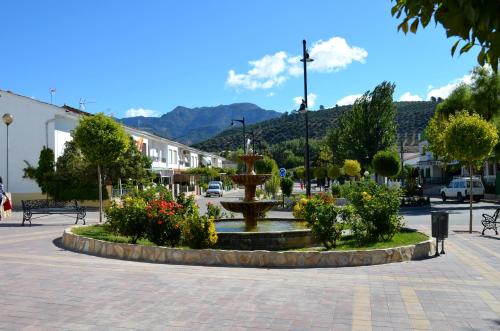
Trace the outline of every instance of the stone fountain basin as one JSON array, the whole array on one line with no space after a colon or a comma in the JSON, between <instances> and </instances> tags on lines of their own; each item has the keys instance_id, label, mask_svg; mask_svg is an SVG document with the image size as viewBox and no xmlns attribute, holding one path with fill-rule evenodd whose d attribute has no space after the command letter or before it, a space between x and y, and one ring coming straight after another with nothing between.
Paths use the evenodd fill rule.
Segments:
<instances>
[{"instance_id":1,"label":"stone fountain basin","mask_svg":"<svg viewBox=\"0 0 500 331\"><path fill-rule=\"evenodd\" d=\"M227 210L234 212L246 214L258 215L263 213L269 210L279 202L275 201L220 201L221 205Z\"/></svg>"},{"instance_id":2,"label":"stone fountain basin","mask_svg":"<svg viewBox=\"0 0 500 331\"><path fill-rule=\"evenodd\" d=\"M306 229L304 220L286 219L258 219L257 229L251 228L245 228L245 223L244 219L234 219L220 220L216 221L216 226L218 237L217 248L223 249L240 250L267 250L271 251L292 249L317 246L318 242L313 237L309 229ZM231 231L225 232L224 223L236 223L241 222L241 226L234 226L236 231ZM271 231L258 231L261 225L265 228L271 229ZM288 228L291 230L273 230L273 228L281 229L282 228ZM227 229L231 230L232 224ZM266 223L271 223L269 227Z\"/></svg>"},{"instance_id":3,"label":"stone fountain basin","mask_svg":"<svg viewBox=\"0 0 500 331\"><path fill-rule=\"evenodd\" d=\"M272 175L266 174L252 175L244 174L240 174L238 175L232 175L231 178L233 182L239 185L248 186L255 186L264 184L271 176Z\"/></svg>"}]
</instances>

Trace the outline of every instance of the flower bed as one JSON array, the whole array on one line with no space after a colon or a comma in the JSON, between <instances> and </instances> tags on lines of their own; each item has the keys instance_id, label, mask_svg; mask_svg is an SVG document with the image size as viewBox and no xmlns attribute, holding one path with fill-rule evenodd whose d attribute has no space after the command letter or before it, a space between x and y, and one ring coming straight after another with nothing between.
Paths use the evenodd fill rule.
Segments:
<instances>
[{"instance_id":1,"label":"flower bed","mask_svg":"<svg viewBox=\"0 0 500 331\"><path fill-rule=\"evenodd\" d=\"M407 261L426 258L433 252L434 245L432 240L426 240L416 244L383 249L332 251L283 251L279 252L269 251L248 251L204 249L174 248L111 242L90 238L73 233L92 226L83 227L75 226L65 230L62 241L64 247L74 251L104 257L149 262L178 264L250 267L295 268L316 267L336 267L370 265Z\"/></svg>"}]
</instances>

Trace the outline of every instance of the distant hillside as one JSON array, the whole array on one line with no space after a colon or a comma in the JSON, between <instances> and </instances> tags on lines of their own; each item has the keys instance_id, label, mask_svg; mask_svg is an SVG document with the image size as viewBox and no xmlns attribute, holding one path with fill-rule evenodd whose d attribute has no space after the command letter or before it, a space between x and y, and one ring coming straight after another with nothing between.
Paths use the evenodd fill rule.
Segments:
<instances>
[{"instance_id":1,"label":"distant hillside","mask_svg":"<svg viewBox=\"0 0 500 331\"><path fill-rule=\"evenodd\" d=\"M437 103L430 101L420 101L418 102L394 102L397 108L396 123L397 121L398 143L401 136L403 137L405 146L418 146L418 135L422 133L431 117L433 116ZM265 121L248 127L246 131L253 131L258 138L270 145L273 145L286 140L304 137L304 115L296 113L289 114L284 113L281 117ZM339 116L342 112L351 110L352 106L342 106L324 110L312 111L309 114L309 134L311 138L320 138L324 137L328 130L337 126ZM242 146L242 132L240 127L226 130L220 133L214 137L194 145L194 147L211 152L218 152L224 150L232 150Z\"/></svg>"},{"instance_id":2,"label":"distant hillside","mask_svg":"<svg viewBox=\"0 0 500 331\"><path fill-rule=\"evenodd\" d=\"M142 117L144 116L125 118L119 120L126 125L157 134L164 137L188 144L192 144L201 141L205 140L230 127L231 123L231 119L241 119L244 115L247 126L248 125L278 117L282 114L275 111L263 109L254 104L248 103L237 103L229 105L223 105L212 107L189 108L180 106L165 114L160 117Z\"/></svg>"}]
</instances>

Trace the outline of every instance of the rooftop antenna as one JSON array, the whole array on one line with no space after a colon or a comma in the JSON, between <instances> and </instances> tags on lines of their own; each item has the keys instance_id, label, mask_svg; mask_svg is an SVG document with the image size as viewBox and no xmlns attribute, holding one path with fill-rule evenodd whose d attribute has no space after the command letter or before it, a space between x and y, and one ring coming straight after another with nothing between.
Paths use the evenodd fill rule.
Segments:
<instances>
[{"instance_id":1,"label":"rooftop antenna","mask_svg":"<svg viewBox=\"0 0 500 331\"><path fill-rule=\"evenodd\" d=\"M92 103L96 103L92 101L88 101L84 98L80 98L79 103L79 110L84 111L87 104Z\"/></svg>"},{"instance_id":2,"label":"rooftop antenna","mask_svg":"<svg viewBox=\"0 0 500 331\"><path fill-rule=\"evenodd\" d=\"M56 88L51 88L49 89L50 97L50 104L53 104L53 96L56 92Z\"/></svg>"}]
</instances>

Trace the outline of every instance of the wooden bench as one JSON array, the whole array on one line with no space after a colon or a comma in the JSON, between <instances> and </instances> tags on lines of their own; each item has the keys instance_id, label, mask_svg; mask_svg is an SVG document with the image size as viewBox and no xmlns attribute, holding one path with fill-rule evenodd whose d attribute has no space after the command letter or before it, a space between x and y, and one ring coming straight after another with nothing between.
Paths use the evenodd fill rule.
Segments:
<instances>
[{"instance_id":1,"label":"wooden bench","mask_svg":"<svg viewBox=\"0 0 500 331\"><path fill-rule=\"evenodd\" d=\"M485 230L490 229L495 231L496 235L498 235L498 231L497 228L499 223L498 221L498 217L500 212L500 208L497 208L493 215L483 214L483 219L481 222L483 226L482 235L484 235Z\"/></svg>"},{"instance_id":2,"label":"wooden bench","mask_svg":"<svg viewBox=\"0 0 500 331\"><path fill-rule=\"evenodd\" d=\"M75 224L77 224L79 220L82 220L85 226L85 221L86 211L85 207L79 206L77 200L69 201L58 201L50 199L38 199L36 200L22 200L23 216L22 226L24 226L25 222L29 222L31 227L31 220L33 215L49 215L53 214L70 215L76 215L76 220Z\"/></svg>"}]
</instances>

